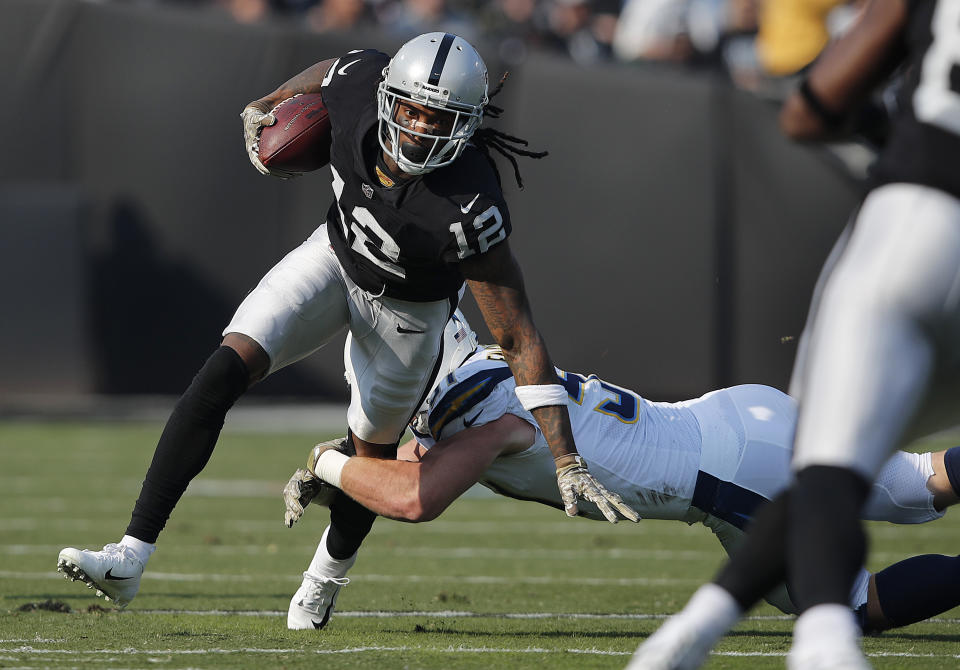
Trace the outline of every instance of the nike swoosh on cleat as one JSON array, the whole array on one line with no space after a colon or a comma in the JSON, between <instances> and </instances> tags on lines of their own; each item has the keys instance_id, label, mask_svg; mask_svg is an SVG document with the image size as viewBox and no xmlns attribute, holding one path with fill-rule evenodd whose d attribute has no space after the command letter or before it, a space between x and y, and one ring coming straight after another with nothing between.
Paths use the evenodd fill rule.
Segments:
<instances>
[{"instance_id":1,"label":"nike swoosh on cleat","mask_svg":"<svg viewBox=\"0 0 960 670\"><path fill-rule=\"evenodd\" d=\"M463 214L465 214L469 212L479 196L479 192L468 204L460 206L460 209Z\"/></svg>"},{"instance_id":2,"label":"nike swoosh on cleat","mask_svg":"<svg viewBox=\"0 0 960 670\"><path fill-rule=\"evenodd\" d=\"M479 412L470 419L464 419L464 426L467 428L471 427L476 421L482 413L482 408Z\"/></svg>"},{"instance_id":3,"label":"nike swoosh on cleat","mask_svg":"<svg viewBox=\"0 0 960 670\"><path fill-rule=\"evenodd\" d=\"M105 579L108 580L120 581L121 580L128 580L133 577L117 577L112 575L112 568L107 570L105 574Z\"/></svg>"},{"instance_id":4,"label":"nike swoosh on cleat","mask_svg":"<svg viewBox=\"0 0 960 670\"><path fill-rule=\"evenodd\" d=\"M315 621L311 619L311 623L313 624L314 628L318 630L323 628L329 621L333 604L330 604L327 609L324 616L320 622Z\"/></svg>"},{"instance_id":5,"label":"nike swoosh on cleat","mask_svg":"<svg viewBox=\"0 0 960 670\"><path fill-rule=\"evenodd\" d=\"M404 328L399 324L397 324L397 332L403 334L424 334L425 331L420 330L408 329Z\"/></svg>"}]
</instances>

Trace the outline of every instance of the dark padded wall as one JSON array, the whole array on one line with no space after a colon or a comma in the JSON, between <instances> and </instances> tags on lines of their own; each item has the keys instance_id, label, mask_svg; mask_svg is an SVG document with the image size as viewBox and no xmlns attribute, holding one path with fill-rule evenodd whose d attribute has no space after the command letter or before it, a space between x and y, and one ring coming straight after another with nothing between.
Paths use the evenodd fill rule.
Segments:
<instances>
[{"instance_id":1,"label":"dark padded wall","mask_svg":"<svg viewBox=\"0 0 960 670\"><path fill-rule=\"evenodd\" d=\"M20 186L15 188L0 184L0 222L3 232L0 248L0 304L2 308L2 325L0 337L0 394L87 393L96 389L96 361L91 358L90 269L85 256L84 227L87 211L79 189L68 186Z\"/></svg>"},{"instance_id":2,"label":"dark padded wall","mask_svg":"<svg viewBox=\"0 0 960 670\"><path fill-rule=\"evenodd\" d=\"M523 265L537 320L559 365L594 374L655 396L679 397L697 389L711 388L714 372L712 341L713 240L712 141L708 122L712 92L710 80L678 77L665 72L628 69L584 70L566 62L538 58L528 63L513 87L516 97L508 112L518 134L530 140L532 148L547 148L551 155L541 161L522 160L526 189L509 199L515 224L514 245ZM512 179L509 167L501 170L505 181Z\"/></svg>"},{"instance_id":3,"label":"dark padded wall","mask_svg":"<svg viewBox=\"0 0 960 670\"><path fill-rule=\"evenodd\" d=\"M0 242L7 253L29 248L29 213L48 216L47 194L65 188L84 204L82 218L64 209L61 226L72 231L52 253L38 253L32 262L55 282L86 281L86 298L76 294L72 364L56 367L63 379L40 374L40 346L7 379L4 389L178 393L215 345L234 308L268 268L322 222L331 198L327 169L290 182L260 176L245 159L238 114L243 105L317 60L369 45L391 52L399 45L378 35L320 36L281 26L239 26L212 12L59 0L7 0L0 28L0 77L23 105L0 104L0 136L7 160L1 162ZM527 188L518 192L508 162L499 162L515 225L512 245L521 260L537 320L559 365L594 373L658 399L689 397L723 384L754 380L784 386L814 276L855 199L856 188L819 151L790 144L777 133L774 109L713 79L679 71L618 67L583 69L571 63L536 55L515 72L498 101L507 111L499 126L552 153L542 161L519 159ZM320 353L264 382L259 391L343 399L341 337ZM19 296L18 328L1 331L0 347L16 350L24 334L45 326L42 290L27 286ZM77 265L64 262L70 239ZM493 81L502 68L489 61ZM470 299L465 307L480 326Z\"/></svg>"},{"instance_id":4,"label":"dark padded wall","mask_svg":"<svg viewBox=\"0 0 960 670\"><path fill-rule=\"evenodd\" d=\"M806 318L808 301L821 266L859 199L859 186L845 176L836 161L817 147L794 145L780 133L770 105L743 93L730 93L726 110L729 120L730 160L728 184L732 194L729 217L732 234L730 260L732 268L731 375L728 383L767 383L786 389L798 339Z\"/></svg>"}]
</instances>

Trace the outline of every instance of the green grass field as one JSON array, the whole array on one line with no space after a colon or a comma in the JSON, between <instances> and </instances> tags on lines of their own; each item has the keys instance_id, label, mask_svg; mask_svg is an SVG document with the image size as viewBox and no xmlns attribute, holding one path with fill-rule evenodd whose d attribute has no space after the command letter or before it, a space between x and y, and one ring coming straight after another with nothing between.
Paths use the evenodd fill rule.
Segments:
<instances>
[{"instance_id":1,"label":"green grass field","mask_svg":"<svg viewBox=\"0 0 960 670\"><path fill-rule=\"evenodd\" d=\"M285 609L326 523L325 511L313 507L293 530L283 527L280 488L314 441L331 436L225 432L210 464L175 511L142 582L140 594L125 612L114 611L79 583L67 582L55 569L57 553L63 546L98 547L121 536L161 427L151 424L5 422L0 431L0 668L619 668L666 614L676 611L698 585L712 576L724 557L719 544L705 527L658 521L611 525L574 518L534 504L474 495L461 500L434 523L415 525L378 520L340 597L337 614L324 632L285 630ZM960 610L864 642L876 668L957 668L960 664ZM792 621L764 604L720 644L707 668L782 668ZM919 528L872 524L870 567L875 569L918 552L955 553L960 539L960 512ZM946 442L921 445L926 448L953 446Z\"/></svg>"}]
</instances>

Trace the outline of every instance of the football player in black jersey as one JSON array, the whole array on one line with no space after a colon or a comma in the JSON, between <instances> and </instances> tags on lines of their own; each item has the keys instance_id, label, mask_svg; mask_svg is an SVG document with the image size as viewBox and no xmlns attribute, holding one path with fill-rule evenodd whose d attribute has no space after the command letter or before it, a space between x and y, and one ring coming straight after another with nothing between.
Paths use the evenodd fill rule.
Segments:
<instances>
[{"instance_id":1,"label":"football player in black jersey","mask_svg":"<svg viewBox=\"0 0 960 670\"><path fill-rule=\"evenodd\" d=\"M348 435L357 454L393 459L399 440L430 386L440 362L444 327L462 295L465 279L518 382L517 397L533 412L555 458L559 486L569 515L577 514L577 499L592 500L616 523L617 511L636 522L636 514L594 480L576 451L566 407L566 393L557 378L544 343L533 322L519 266L506 241L512 226L490 150L498 151L516 164L512 154L539 156L520 147L523 141L480 126L485 110L497 116L500 108L488 106L487 67L468 42L450 33L428 33L409 41L391 58L375 49L358 51L314 65L243 110L244 138L250 158L260 172L269 172L257 159L256 145L259 129L275 121L269 110L298 93L321 93L331 121L331 169L335 199L324 222L305 242L279 262L247 296L224 331L222 345L209 358L177 404L160 439L124 538L100 551L63 549L57 565L69 578L80 579L123 607L136 595L143 568L168 517L187 486L208 461L229 408L253 383L317 350L345 328L349 330L344 358L352 395L347 415ZM303 588L316 608L315 629L325 626L344 575L376 516L342 494L331 506L331 523L318 550L315 574L305 575Z\"/></svg>"},{"instance_id":2,"label":"football player in black jersey","mask_svg":"<svg viewBox=\"0 0 960 670\"><path fill-rule=\"evenodd\" d=\"M890 136L872 171L867 196L828 260L817 287L789 389L800 407L793 457L794 485L759 512L744 546L712 583L698 590L686 607L639 648L629 667L646 669L698 667L716 640L773 586L786 578L800 612L787 664L790 669L869 668L859 644L858 627L844 603L866 553L866 538L858 516L872 481L900 442L955 425L960 417L956 404L960 382L960 62L960 3L955 0L872 0L848 33L825 51L781 111L781 127L795 139L815 139L844 134L866 94L900 65L904 77ZM924 571L933 584L948 577L934 564ZM953 482L960 482L960 468L946 472Z\"/></svg>"}]
</instances>

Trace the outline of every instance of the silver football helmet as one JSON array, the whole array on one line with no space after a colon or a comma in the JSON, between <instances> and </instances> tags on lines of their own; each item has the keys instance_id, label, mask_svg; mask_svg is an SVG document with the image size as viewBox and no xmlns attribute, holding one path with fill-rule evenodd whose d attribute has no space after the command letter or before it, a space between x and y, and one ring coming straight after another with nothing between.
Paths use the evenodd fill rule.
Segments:
<instances>
[{"instance_id":1,"label":"silver football helmet","mask_svg":"<svg viewBox=\"0 0 960 670\"><path fill-rule=\"evenodd\" d=\"M488 73L484 61L473 47L464 39L451 33L435 32L421 35L409 41L400 48L384 70L377 94L379 123L378 134L380 145L405 173L422 174L449 164L458 157L481 122L484 108L487 102ZM442 123L424 124L398 117L398 105L413 103L443 112ZM418 138L418 141L401 141L401 133Z\"/></svg>"}]
</instances>

